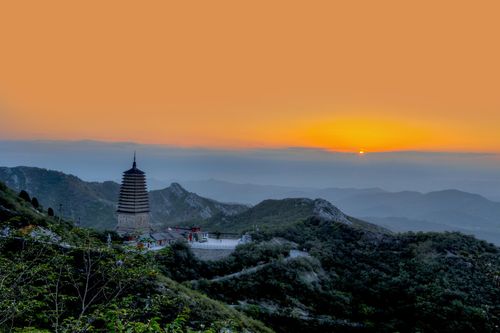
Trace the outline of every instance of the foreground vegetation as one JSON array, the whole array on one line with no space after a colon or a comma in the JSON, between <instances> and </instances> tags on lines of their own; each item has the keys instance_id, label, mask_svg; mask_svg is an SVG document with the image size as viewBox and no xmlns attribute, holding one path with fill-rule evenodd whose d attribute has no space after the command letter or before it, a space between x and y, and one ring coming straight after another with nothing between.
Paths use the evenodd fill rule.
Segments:
<instances>
[{"instance_id":1,"label":"foreground vegetation","mask_svg":"<svg viewBox=\"0 0 500 333\"><path fill-rule=\"evenodd\" d=\"M105 235L76 227L66 222L47 216L13 193L0 183L0 254L0 331L32 332L36 331L59 332L219 332L227 330L234 332L272 332L262 324L219 302L210 299L171 280L160 272L152 255L124 249L104 242Z\"/></svg>"},{"instance_id":2,"label":"foreground vegetation","mask_svg":"<svg viewBox=\"0 0 500 333\"><path fill-rule=\"evenodd\" d=\"M272 202L266 203L265 210L272 212L273 227L252 232L253 243L241 246L229 256L219 261L205 262L196 259L186 244L178 243L157 253L141 253L106 242L106 234L79 228L46 213L24 194L20 197L0 184L0 331L40 332L281 332L499 332L500 323L500 250L493 245L459 233L416 233L392 234L362 221L351 219L345 223L324 220L314 216L305 217L312 210L289 200L282 204L288 210L292 205L297 209L281 215L279 207L273 210ZM251 217L265 218L258 210Z\"/></svg>"}]
</instances>

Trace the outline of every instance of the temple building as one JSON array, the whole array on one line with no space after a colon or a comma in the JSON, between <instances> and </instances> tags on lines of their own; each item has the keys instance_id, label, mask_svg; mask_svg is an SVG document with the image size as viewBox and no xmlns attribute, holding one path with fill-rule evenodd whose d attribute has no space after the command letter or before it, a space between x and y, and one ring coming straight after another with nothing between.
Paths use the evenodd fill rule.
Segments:
<instances>
[{"instance_id":1,"label":"temple building","mask_svg":"<svg viewBox=\"0 0 500 333\"><path fill-rule=\"evenodd\" d=\"M134 159L132 168L124 172L121 185L117 213L118 224L115 230L121 235L137 236L151 231L149 211L149 201L146 183L145 173L137 168L135 152Z\"/></svg>"}]
</instances>

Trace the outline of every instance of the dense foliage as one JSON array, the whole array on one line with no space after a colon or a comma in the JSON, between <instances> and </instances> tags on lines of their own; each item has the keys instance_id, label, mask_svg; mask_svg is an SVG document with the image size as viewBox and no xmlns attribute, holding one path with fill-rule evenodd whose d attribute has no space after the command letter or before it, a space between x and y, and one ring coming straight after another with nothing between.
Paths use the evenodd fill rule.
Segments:
<instances>
[{"instance_id":1,"label":"dense foliage","mask_svg":"<svg viewBox=\"0 0 500 333\"><path fill-rule=\"evenodd\" d=\"M105 242L106 234L78 228L65 221L49 217L39 212L0 183L0 331L33 332L169 332L217 332L228 330L235 332L272 332L265 326L218 302L212 300L169 279L161 273L156 262L151 254L123 248L117 245L108 246Z\"/></svg>"},{"instance_id":2,"label":"dense foliage","mask_svg":"<svg viewBox=\"0 0 500 333\"><path fill-rule=\"evenodd\" d=\"M233 273L272 261L286 257L291 247L290 242L263 242L246 244L238 246L235 252L223 259L216 261L202 261L195 257L189 247L185 242L180 242L174 243L171 247L163 249L155 254L155 260L164 274L178 281L184 281L204 279L208 279Z\"/></svg>"},{"instance_id":3,"label":"dense foliage","mask_svg":"<svg viewBox=\"0 0 500 333\"><path fill-rule=\"evenodd\" d=\"M356 332L369 331L392 332L497 332L500 325L500 251L494 245L457 233L408 233L394 235L311 218L282 229L252 234L256 243L243 247L224 260L193 265L188 279L198 276L191 286L202 290L212 297L231 304L270 325L278 332ZM269 254L258 250L276 243L276 237L294 242L296 248L307 251L311 256L291 258ZM255 259L249 261L246 257L248 253L255 253ZM174 278L182 278L182 272L177 272ZM245 267L239 275L233 273ZM247 268L257 265L257 269ZM285 246L292 244L280 242Z\"/></svg>"}]
</instances>

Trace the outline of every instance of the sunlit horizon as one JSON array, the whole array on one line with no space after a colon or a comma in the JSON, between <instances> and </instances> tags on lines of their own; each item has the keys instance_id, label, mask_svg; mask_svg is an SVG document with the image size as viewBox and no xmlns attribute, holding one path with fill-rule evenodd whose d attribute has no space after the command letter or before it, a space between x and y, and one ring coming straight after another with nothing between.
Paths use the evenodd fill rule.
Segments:
<instances>
[{"instance_id":1,"label":"sunlit horizon","mask_svg":"<svg viewBox=\"0 0 500 333\"><path fill-rule=\"evenodd\" d=\"M500 24L495 15L500 8L496 1L477 6L449 1L412 4L391 1L363 4L317 2L313 4L256 2L244 4L229 1L193 6L181 3L150 2L147 6L130 1L88 2L84 4L56 1L24 5L16 1L0 4L0 31L9 32L2 34L3 51L0 55L0 140L77 140L120 141L179 146L234 149L305 147L356 153L362 148L368 152L407 151L500 152L500 102L498 87L500 48L495 41Z\"/></svg>"}]
</instances>

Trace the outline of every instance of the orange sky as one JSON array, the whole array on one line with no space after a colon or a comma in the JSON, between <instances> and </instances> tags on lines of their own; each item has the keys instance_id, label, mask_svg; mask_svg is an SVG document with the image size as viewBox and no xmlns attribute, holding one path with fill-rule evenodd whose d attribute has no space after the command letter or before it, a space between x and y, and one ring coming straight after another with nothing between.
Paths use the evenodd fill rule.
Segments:
<instances>
[{"instance_id":1,"label":"orange sky","mask_svg":"<svg viewBox=\"0 0 500 333\"><path fill-rule=\"evenodd\" d=\"M353 151L417 150L500 151L500 19L500 2L496 1L335 1L48 1L2 1L0 7L0 139L85 139L231 148L301 146Z\"/></svg>"}]
</instances>

